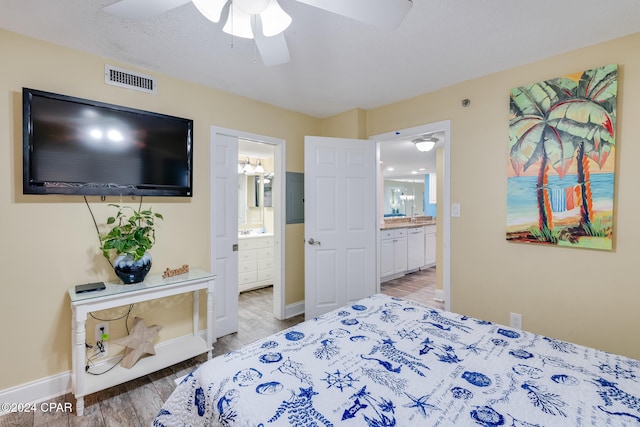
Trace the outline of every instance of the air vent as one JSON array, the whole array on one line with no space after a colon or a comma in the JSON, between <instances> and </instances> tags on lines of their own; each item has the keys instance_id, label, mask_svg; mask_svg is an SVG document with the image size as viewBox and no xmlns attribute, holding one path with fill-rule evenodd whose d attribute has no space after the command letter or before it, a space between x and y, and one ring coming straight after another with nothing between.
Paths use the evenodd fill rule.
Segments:
<instances>
[{"instance_id":1,"label":"air vent","mask_svg":"<svg viewBox=\"0 0 640 427\"><path fill-rule=\"evenodd\" d=\"M117 86L136 90L148 93L157 94L157 85L155 80L153 77L139 73L134 72L105 64L105 83Z\"/></svg>"}]
</instances>

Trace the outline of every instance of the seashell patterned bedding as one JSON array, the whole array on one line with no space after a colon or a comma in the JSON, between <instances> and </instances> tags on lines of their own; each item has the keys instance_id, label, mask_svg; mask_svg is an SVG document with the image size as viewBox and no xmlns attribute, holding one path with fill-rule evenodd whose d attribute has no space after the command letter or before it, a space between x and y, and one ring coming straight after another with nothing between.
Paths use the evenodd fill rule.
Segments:
<instances>
[{"instance_id":1,"label":"seashell patterned bedding","mask_svg":"<svg viewBox=\"0 0 640 427\"><path fill-rule=\"evenodd\" d=\"M154 421L154 426L379 426L601 426L640 426L640 361L429 307L410 301L377 294L258 341L242 349L212 359L187 376L164 404Z\"/></svg>"}]
</instances>

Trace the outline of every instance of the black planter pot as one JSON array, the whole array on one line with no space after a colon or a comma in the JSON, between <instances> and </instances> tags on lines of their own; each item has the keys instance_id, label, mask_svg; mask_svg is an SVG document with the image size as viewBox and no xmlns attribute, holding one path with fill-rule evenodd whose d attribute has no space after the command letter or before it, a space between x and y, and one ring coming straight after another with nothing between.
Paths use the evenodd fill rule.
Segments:
<instances>
[{"instance_id":1,"label":"black planter pot","mask_svg":"<svg viewBox=\"0 0 640 427\"><path fill-rule=\"evenodd\" d=\"M142 282L151 268L152 260L150 254L146 253L139 261L134 261L133 257L129 255L119 255L114 262L114 270L116 274L124 284L132 284Z\"/></svg>"}]
</instances>

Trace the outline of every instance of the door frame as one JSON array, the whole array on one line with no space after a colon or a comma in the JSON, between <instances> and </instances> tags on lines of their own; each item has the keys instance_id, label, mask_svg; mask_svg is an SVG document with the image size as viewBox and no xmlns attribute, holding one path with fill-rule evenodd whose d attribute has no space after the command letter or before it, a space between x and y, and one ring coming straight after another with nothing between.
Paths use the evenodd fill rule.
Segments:
<instances>
[{"instance_id":1,"label":"door frame","mask_svg":"<svg viewBox=\"0 0 640 427\"><path fill-rule=\"evenodd\" d=\"M451 125L450 119L437 122L371 136L369 139L376 141L379 162L380 143L402 139L404 135L406 137L437 132L444 132L443 151L443 194L438 196L442 201L442 251L443 257L441 267L443 271L443 297L445 310L451 311L451 252L450 248L451 236L451 170L450 165ZM382 174L379 166L377 169L377 186L382 185ZM383 219L380 215L380 211L378 209L378 222L382 223ZM380 281L380 272L378 268L377 278L378 284ZM380 247L380 242L378 236L378 247ZM380 188L378 188L378 194L380 194ZM378 266L380 262L378 258Z\"/></svg>"},{"instance_id":2,"label":"door frame","mask_svg":"<svg viewBox=\"0 0 640 427\"><path fill-rule=\"evenodd\" d=\"M274 260L273 310L273 315L279 320L285 319L285 303L286 289L285 260L286 198L286 163L286 140L218 126L211 126L211 142L210 147L214 146L213 142L218 134L249 140L260 143L268 144L274 146L274 173L275 181L273 187L274 208L278 208L278 215L274 219L274 251L275 255ZM210 176L214 176L213 169L216 165L210 163ZM237 192L234 203L238 206Z\"/></svg>"}]
</instances>

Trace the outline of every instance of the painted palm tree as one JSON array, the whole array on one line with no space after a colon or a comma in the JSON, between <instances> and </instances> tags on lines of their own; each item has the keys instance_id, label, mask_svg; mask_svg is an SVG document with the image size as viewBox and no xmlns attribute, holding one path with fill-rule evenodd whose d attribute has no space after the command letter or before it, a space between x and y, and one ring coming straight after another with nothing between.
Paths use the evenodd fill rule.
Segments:
<instances>
[{"instance_id":1,"label":"painted palm tree","mask_svg":"<svg viewBox=\"0 0 640 427\"><path fill-rule=\"evenodd\" d=\"M557 83L566 91L568 99L562 102L551 110L548 116L548 123L555 127L565 139L571 140L576 149L577 175L583 202L581 209L581 225L587 234L593 234L592 218L593 211L589 159L593 160L601 169L615 144L615 104L617 92L617 65L614 64L584 72L577 84L569 79L563 79Z\"/></svg>"},{"instance_id":2,"label":"painted palm tree","mask_svg":"<svg viewBox=\"0 0 640 427\"><path fill-rule=\"evenodd\" d=\"M590 185L589 157L602 167L614 143L615 98L617 90L617 65L611 65L584 72L578 82L569 78L560 78L511 90L510 151L510 161L517 176L539 161L539 167L536 194L539 217L538 225L544 240L555 241L553 234L553 222L547 185L549 169L553 168L562 179L576 158L577 163L578 179L582 191L581 224L585 230L591 230L592 200Z\"/></svg>"},{"instance_id":3,"label":"painted palm tree","mask_svg":"<svg viewBox=\"0 0 640 427\"><path fill-rule=\"evenodd\" d=\"M516 88L511 91L511 98L510 107L511 111L510 130L510 159L513 169L518 176L525 172L533 165L539 163L536 188L536 197L538 209L538 225L542 234L550 239L553 229L553 222L548 189L548 179L549 169L553 168L562 178L570 167L575 149L572 143L563 138L556 128L548 122L548 113L566 96L566 92L559 86L550 82L540 82L528 86Z\"/></svg>"}]
</instances>

